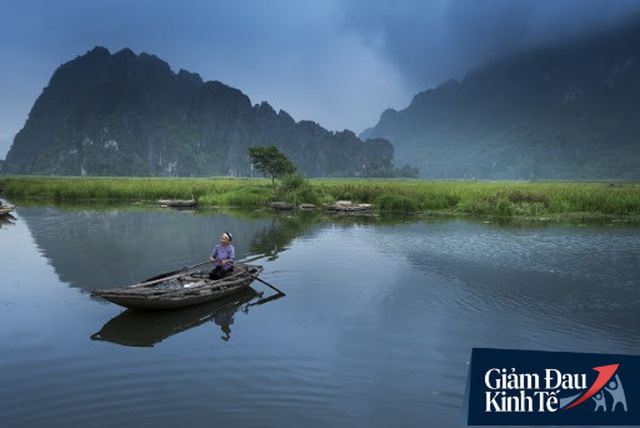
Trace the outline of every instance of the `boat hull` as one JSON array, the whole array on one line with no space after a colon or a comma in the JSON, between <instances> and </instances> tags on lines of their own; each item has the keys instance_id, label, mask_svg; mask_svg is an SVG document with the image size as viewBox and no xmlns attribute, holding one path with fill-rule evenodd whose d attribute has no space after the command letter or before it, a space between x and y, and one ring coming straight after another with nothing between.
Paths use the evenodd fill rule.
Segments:
<instances>
[{"instance_id":1,"label":"boat hull","mask_svg":"<svg viewBox=\"0 0 640 428\"><path fill-rule=\"evenodd\" d=\"M180 308L197 305L225 298L248 288L255 276L262 272L262 267L254 265L236 265L233 272L221 280L211 280L207 279L208 269L193 273L175 276L165 281L160 280L149 286L145 286L141 283L126 287L92 291L92 295L100 297L108 301L130 309L153 310L163 310Z\"/></svg>"},{"instance_id":2,"label":"boat hull","mask_svg":"<svg viewBox=\"0 0 640 428\"><path fill-rule=\"evenodd\" d=\"M0 216L7 215L11 213L15 208L16 207L1 207L0 210Z\"/></svg>"},{"instance_id":3,"label":"boat hull","mask_svg":"<svg viewBox=\"0 0 640 428\"><path fill-rule=\"evenodd\" d=\"M194 198L190 200L159 200L158 203L161 207L180 208L192 208L196 206L197 202Z\"/></svg>"}]
</instances>

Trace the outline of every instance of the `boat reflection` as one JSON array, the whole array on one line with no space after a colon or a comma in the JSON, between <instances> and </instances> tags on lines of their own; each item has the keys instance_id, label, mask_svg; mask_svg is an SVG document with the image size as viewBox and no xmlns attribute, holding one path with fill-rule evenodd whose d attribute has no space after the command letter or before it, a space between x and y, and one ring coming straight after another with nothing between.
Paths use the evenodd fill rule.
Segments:
<instances>
[{"instance_id":1,"label":"boat reflection","mask_svg":"<svg viewBox=\"0 0 640 428\"><path fill-rule=\"evenodd\" d=\"M5 215L0 215L0 228L3 226L9 225L13 225L17 219L13 215L9 214L3 214Z\"/></svg>"},{"instance_id":2,"label":"boat reflection","mask_svg":"<svg viewBox=\"0 0 640 428\"><path fill-rule=\"evenodd\" d=\"M212 321L219 326L222 332L221 340L228 341L231 337L231 328L237 311L248 313L250 307L266 303L280 298L285 295L280 293L263 298L263 293L259 293L251 287L247 288L224 299L204 304L176 310L166 311L142 311L127 309L106 323L100 331L91 336L91 340L106 341L126 346L151 347L176 334L201 325L208 321Z\"/></svg>"}]
</instances>

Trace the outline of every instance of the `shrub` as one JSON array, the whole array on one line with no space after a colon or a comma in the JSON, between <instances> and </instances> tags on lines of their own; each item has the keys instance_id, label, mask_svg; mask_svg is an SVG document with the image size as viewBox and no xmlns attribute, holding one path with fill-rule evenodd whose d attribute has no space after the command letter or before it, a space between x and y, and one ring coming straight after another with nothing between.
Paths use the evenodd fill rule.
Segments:
<instances>
[{"instance_id":1,"label":"shrub","mask_svg":"<svg viewBox=\"0 0 640 428\"><path fill-rule=\"evenodd\" d=\"M294 172L296 173L285 175L281 180L281 187L285 192L289 192L294 191L304 186L308 187L309 181L304 175L298 172Z\"/></svg>"}]
</instances>

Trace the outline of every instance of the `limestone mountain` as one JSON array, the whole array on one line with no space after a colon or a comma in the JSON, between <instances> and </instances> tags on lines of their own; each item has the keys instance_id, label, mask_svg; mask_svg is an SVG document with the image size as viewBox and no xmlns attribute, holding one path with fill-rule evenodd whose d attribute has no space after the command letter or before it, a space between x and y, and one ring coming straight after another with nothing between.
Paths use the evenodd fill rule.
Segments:
<instances>
[{"instance_id":1,"label":"limestone mountain","mask_svg":"<svg viewBox=\"0 0 640 428\"><path fill-rule=\"evenodd\" d=\"M431 178L500 179L640 179L640 23L637 19L601 33L559 45L543 47L498 59L468 73L462 81L449 81L436 88L417 94L407 108L401 111L385 110L376 126L362 133L360 137L389 139L394 146L397 163L410 162L419 167L421 176Z\"/></svg>"},{"instance_id":2,"label":"limestone mountain","mask_svg":"<svg viewBox=\"0 0 640 428\"><path fill-rule=\"evenodd\" d=\"M252 174L248 146L275 144L309 176L369 176L389 174L393 165L393 148L387 140L379 139L363 142L352 131L330 132L310 120L297 122L283 110L277 112L266 102L254 106L245 94L218 81L203 82L199 75L182 70L175 74L167 63L152 55L144 53L137 55L128 49L112 54L101 46L59 67L35 103L23 128L16 136L2 168L4 173L84 175L188 176L219 175L243 176Z\"/></svg>"}]
</instances>

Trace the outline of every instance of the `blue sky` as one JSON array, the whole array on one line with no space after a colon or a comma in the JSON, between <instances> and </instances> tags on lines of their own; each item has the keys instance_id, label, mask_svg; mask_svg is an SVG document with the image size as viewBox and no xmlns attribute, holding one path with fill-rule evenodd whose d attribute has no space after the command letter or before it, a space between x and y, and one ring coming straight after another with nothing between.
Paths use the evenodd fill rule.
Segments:
<instances>
[{"instance_id":1,"label":"blue sky","mask_svg":"<svg viewBox=\"0 0 640 428\"><path fill-rule=\"evenodd\" d=\"M415 94L452 78L460 78L470 69L497 55L595 31L640 10L640 0L273 0L215 0L147 1L137 0L0 0L0 159L4 158L16 133L22 128L33 104L57 67L100 44L114 53L127 46L136 53L147 52L167 61L175 72L182 69L198 73L206 80L219 80L244 92L254 104L267 100L276 110L284 109L297 120L313 120L330 130L350 129L357 133L375 124L385 108L405 108Z\"/></svg>"}]
</instances>

